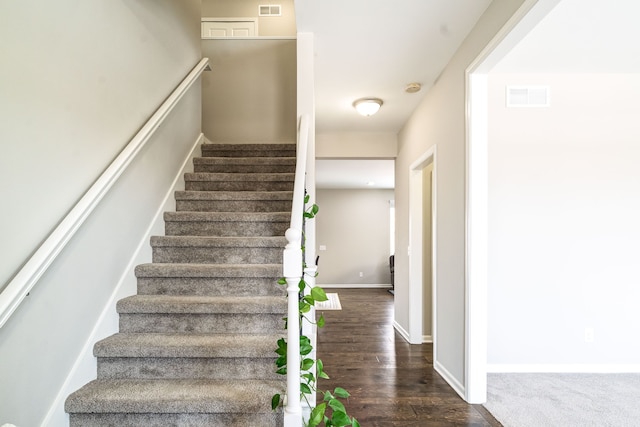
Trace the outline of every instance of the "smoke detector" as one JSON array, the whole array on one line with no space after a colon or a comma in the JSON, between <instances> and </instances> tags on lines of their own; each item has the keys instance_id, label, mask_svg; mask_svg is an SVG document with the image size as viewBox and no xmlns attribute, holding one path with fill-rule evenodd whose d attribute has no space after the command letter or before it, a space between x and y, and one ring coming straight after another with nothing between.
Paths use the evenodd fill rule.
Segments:
<instances>
[{"instance_id":1,"label":"smoke detector","mask_svg":"<svg viewBox=\"0 0 640 427\"><path fill-rule=\"evenodd\" d=\"M410 83L406 85L405 89L404 89L406 93L415 93L421 90L421 84L416 82L412 83Z\"/></svg>"}]
</instances>

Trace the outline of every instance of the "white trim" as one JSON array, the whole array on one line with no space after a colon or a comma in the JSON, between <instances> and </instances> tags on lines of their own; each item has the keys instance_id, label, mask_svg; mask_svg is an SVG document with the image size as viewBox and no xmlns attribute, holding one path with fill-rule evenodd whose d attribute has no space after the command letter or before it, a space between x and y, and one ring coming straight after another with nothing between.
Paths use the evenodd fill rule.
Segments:
<instances>
[{"instance_id":1,"label":"white trim","mask_svg":"<svg viewBox=\"0 0 640 427\"><path fill-rule=\"evenodd\" d=\"M68 374L58 394L44 419L42 426L50 425L54 416L63 413L64 402L71 393L87 382L95 378L96 366L93 348L96 342L117 331L109 321L111 315L115 314L115 305L118 299L123 298L120 294L125 284L130 277L136 265L145 262L140 253L149 245L149 240L154 230L163 228L164 222L164 212L169 209L170 203L179 182L183 177L196 151L204 141L204 134L200 133L194 144L173 181L137 247L129 263L120 278L93 328ZM91 365L94 373L92 378L86 378L86 371L81 368Z\"/></svg>"},{"instance_id":2,"label":"white trim","mask_svg":"<svg viewBox=\"0 0 640 427\"><path fill-rule=\"evenodd\" d=\"M604 373L608 374L613 373L640 373L640 364L487 364L487 373Z\"/></svg>"},{"instance_id":3,"label":"white trim","mask_svg":"<svg viewBox=\"0 0 640 427\"><path fill-rule=\"evenodd\" d=\"M433 343L433 336L431 335L423 335L422 340L423 343Z\"/></svg>"},{"instance_id":4,"label":"white trim","mask_svg":"<svg viewBox=\"0 0 640 427\"><path fill-rule=\"evenodd\" d=\"M443 378L456 392L460 397L464 399L465 394L465 390L463 385L441 364L438 361L434 360L434 370L443 377Z\"/></svg>"},{"instance_id":5,"label":"white trim","mask_svg":"<svg viewBox=\"0 0 640 427\"><path fill-rule=\"evenodd\" d=\"M347 289L355 289L364 288L362 289L374 288L391 289L393 285L389 284L318 284L316 285L324 289L340 289L338 288Z\"/></svg>"},{"instance_id":6,"label":"white trim","mask_svg":"<svg viewBox=\"0 0 640 427\"><path fill-rule=\"evenodd\" d=\"M409 334L398 322L394 320L393 325L394 328L401 336L403 338L408 342L410 342L409 338Z\"/></svg>"},{"instance_id":7,"label":"white trim","mask_svg":"<svg viewBox=\"0 0 640 427\"><path fill-rule=\"evenodd\" d=\"M437 238L436 234L437 214L437 195L436 191L437 185L436 145L434 145L409 166L409 248L408 252L409 258L409 329L410 343L419 344L423 342L423 226L423 169L430 164L433 164L432 183L432 296L432 332L434 339L434 360L436 356L435 346L437 333L436 316L437 263L436 259L437 253L436 244Z\"/></svg>"},{"instance_id":8,"label":"white trim","mask_svg":"<svg viewBox=\"0 0 640 427\"><path fill-rule=\"evenodd\" d=\"M486 402L487 313L488 277L487 273L488 259L488 213L488 167L487 144L488 140L487 81L487 73L498 62L561 0L526 0L468 67L465 74L466 80L466 134L465 245L465 390L464 399L471 404Z\"/></svg>"},{"instance_id":9,"label":"white trim","mask_svg":"<svg viewBox=\"0 0 640 427\"><path fill-rule=\"evenodd\" d=\"M0 294L0 328L5 323L80 227L137 155L167 116L170 114L182 97L196 81L208 64L208 58L203 58L192 70L145 124L66 216Z\"/></svg>"}]
</instances>

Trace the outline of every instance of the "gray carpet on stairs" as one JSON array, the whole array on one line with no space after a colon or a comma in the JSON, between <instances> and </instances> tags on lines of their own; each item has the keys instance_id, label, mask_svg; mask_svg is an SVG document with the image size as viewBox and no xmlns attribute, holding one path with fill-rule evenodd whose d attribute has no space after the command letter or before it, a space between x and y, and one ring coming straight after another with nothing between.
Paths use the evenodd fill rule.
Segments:
<instances>
[{"instance_id":1,"label":"gray carpet on stairs","mask_svg":"<svg viewBox=\"0 0 640 427\"><path fill-rule=\"evenodd\" d=\"M282 411L271 412L270 399L273 394L285 390L284 378L274 374L276 340L285 334L283 318L286 312L285 290L275 282L281 274L282 251L285 244L284 233L288 227L295 165L295 144L207 144L202 146L203 157L194 159L194 173L185 174L186 190L175 192L177 212L165 212L166 236L152 236L153 262L137 266L138 294L119 300L120 332L95 343L94 351L98 366L98 377L68 397L65 404L72 426L282 426Z\"/></svg>"}]
</instances>

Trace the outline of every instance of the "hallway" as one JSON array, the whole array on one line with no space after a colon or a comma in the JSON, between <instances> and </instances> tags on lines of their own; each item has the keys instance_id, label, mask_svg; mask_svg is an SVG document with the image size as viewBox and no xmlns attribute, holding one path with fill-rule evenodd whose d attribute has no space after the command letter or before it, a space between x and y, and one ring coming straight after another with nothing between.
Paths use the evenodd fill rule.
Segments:
<instances>
[{"instance_id":1,"label":"hallway","mask_svg":"<svg viewBox=\"0 0 640 427\"><path fill-rule=\"evenodd\" d=\"M352 394L346 405L349 415L357 418L361 425L370 427L383 426L472 426L493 427L502 426L480 405L469 405L433 370L432 344L410 345L393 330L393 296L384 289L330 289L339 294L342 311L323 311L327 325L318 332L318 358L323 361L330 380L320 380L320 390L333 390L337 385L346 389Z\"/></svg>"}]
</instances>

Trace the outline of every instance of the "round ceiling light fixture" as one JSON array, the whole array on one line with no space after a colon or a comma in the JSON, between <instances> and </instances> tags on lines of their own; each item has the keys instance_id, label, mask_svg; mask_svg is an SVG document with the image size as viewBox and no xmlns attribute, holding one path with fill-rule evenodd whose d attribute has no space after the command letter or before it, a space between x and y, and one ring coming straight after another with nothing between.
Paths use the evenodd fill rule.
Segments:
<instances>
[{"instance_id":1,"label":"round ceiling light fixture","mask_svg":"<svg viewBox=\"0 0 640 427\"><path fill-rule=\"evenodd\" d=\"M354 108L358 111L358 113L364 116L370 116L377 113L383 103L382 99L376 98L362 98L357 100L353 104Z\"/></svg>"}]
</instances>

